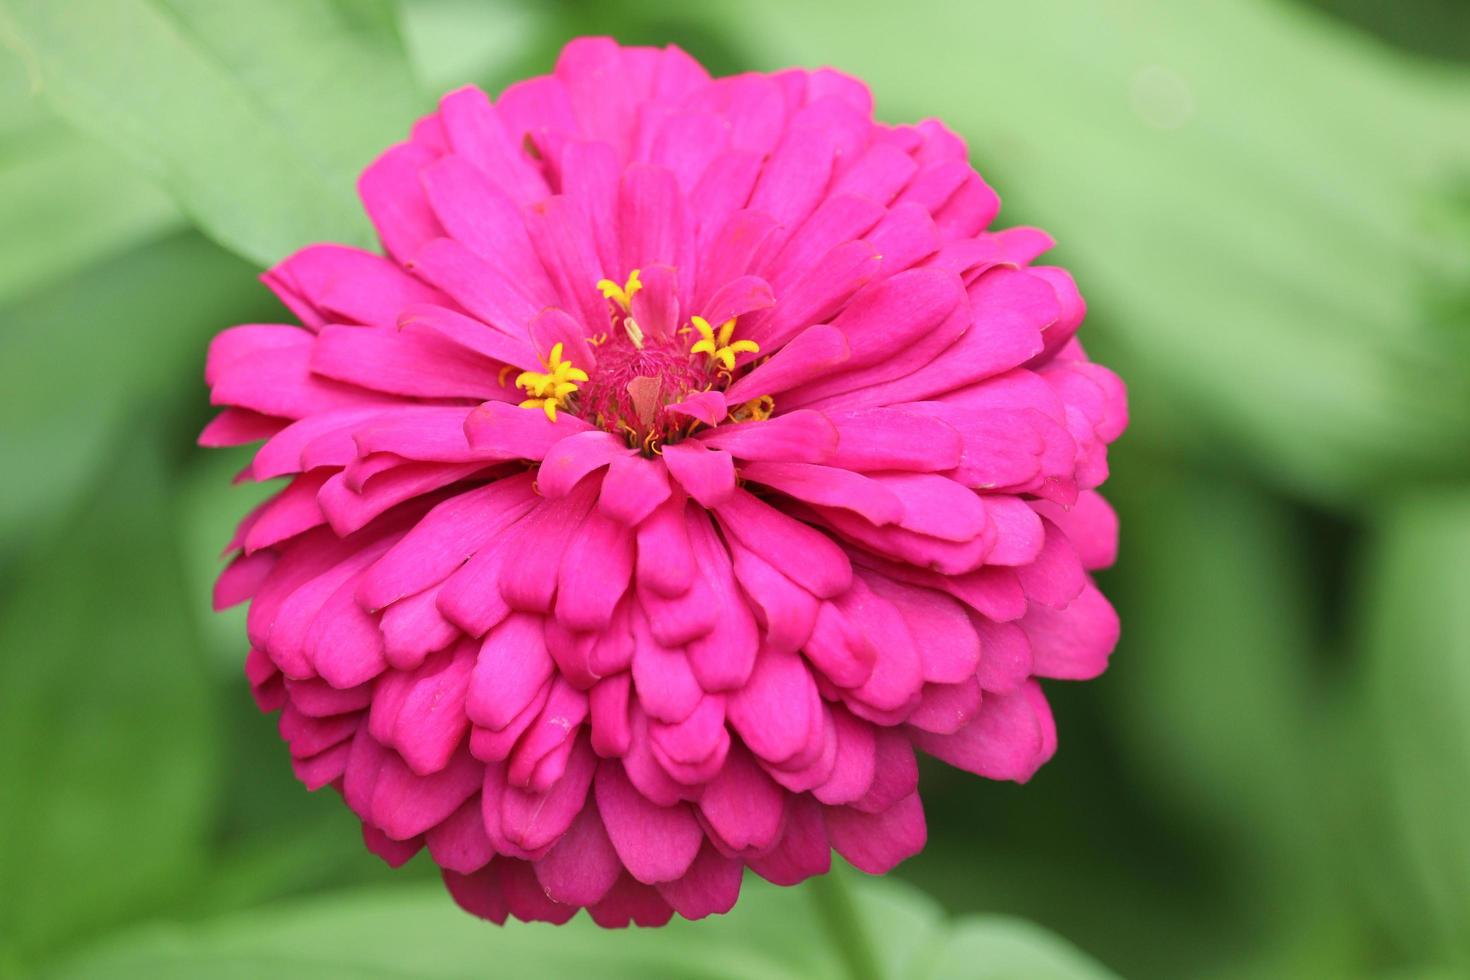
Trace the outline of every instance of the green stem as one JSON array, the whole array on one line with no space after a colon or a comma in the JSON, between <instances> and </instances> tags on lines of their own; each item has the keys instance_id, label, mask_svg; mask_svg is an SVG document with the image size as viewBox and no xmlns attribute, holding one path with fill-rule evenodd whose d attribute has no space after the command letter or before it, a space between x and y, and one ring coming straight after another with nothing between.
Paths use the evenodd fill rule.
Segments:
<instances>
[{"instance_id":1,"label":"green stem","mask_svg":"<svg viewBox=\"0 0 1470 980\"><path fill-rule=\"evenodd\" d=\"M844 866L835 863L830 872L820 877L810 879L806 887L815 904L818 917L852 980L882 980L875 950L856 902L850 880L851 872Z\"/></svg>"}]
</instances>

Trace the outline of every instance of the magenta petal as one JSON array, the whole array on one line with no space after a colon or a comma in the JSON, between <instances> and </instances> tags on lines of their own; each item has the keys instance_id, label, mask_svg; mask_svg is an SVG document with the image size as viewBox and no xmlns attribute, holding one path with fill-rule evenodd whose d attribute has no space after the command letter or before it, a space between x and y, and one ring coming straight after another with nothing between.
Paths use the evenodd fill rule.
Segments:
<instances>
[{"instance_id":1,"label":"magenta petal","mask_svg":"<svg viewBox=\"0 0 1470 980\"><path fill-rule=\"evenodd\" d=\"M624 441L602 430L587 430L567 437L554 444L543 459L536 478L537 489L548 498L565 497L579 481L621 457L632 454Z\"/></svg>"},{"instance_id":2,"label":"magenta petal","mask_svg":"<svg viewBox=\"0 0 1470 980\"><path fill-rule=\"evenodd\" d=\"M838 438L835 428L821 414L810 411L796 411L766 420L724 425L700 434L700 441L709 448L725 450L740 459L819 463L826 461L836 450Z\"/></svg>"},{"instance_id":3,"label":"magenta petal","mask_svg":"<svg viewBox=\"0 0 1470 980\"><path fill-rule=\"evenodd\" d=\"M699 801L699 809L711 830L729 850L738 851L748 848L763 850L773 845L780 835L784 811L785 794L755 762L748 751L738 744L732 747L721 770L705 787Z\"/></svg>"},{"instance_id":4,"label":"magenta petal","mask_svg":"<svg viewBox=\"0 0 1470 980\"><path fill-rule=\"evenodd\" d=\"M814 626L818 610L818 600L808 591L774 568L771 564L737 543L732 545L734 574L742 590L749 599L762 621L765 648L782 651L796 651L808 639Z\"/></svg>"},{"instance_id":5,"label":"magenta petal","mask_svg":"<svg viewBox=\"0 0 1470 980\"><path fill-rule=\"evenodd\" d=\"M705 507L713 509L724 503L735 490L735 472L731 455L725 451L708 449L695 440L665 447L663 455L664 462L669 472L688 494Z\"/></svg>"},{"instance_id":6,"label":"magenta petal","mask_svg":"<svg viewBox=\"0 0 1470 980\"><path fill-rule=\"evenodd\" d=\"M620 762L604 760L598 767L595 783L596 800L610 839L622 863L637 881L651 884L673 880L683 875L693 862L703 840L703 834L693 813L685 803L665 808L654 804L636 790L628 780Z\"/></svg>"},{"instance_id":7,"label":"magenta petal","mask_svg":"<svg viewBox=\"0 0 1470 980\"><path fill-rule=\"evenodd\" d=\"M1092 583L1088 582L1077 597L1066 608L1058 610L1034 604L1020 623L1030 641L1035 673L1040 676L1079 680L1091 679L1102 673L1119 636L1119 620L1110 603Z\"/></svg>"},{"instance_id":8,"label":"magenta petal","mask_svg":"<svg viewBox=\"0 0 1470 980\"><path fill-rule=\"evenodd\" d=\"M695 920L727 912L734 906L739 894L743 871L742 861L721 856L713 846L706 844L682 877L657 885L658 893L685 919Z\"/></svg>"},{"instance_id":9,"label":"magenta petal","mask_svg":"<svg viewBox=\"0 0 1470 980\"><path fill-rule=\"evenodd\" d=\"M401 262L413 255L423 243L443 233L419 185L418 172L434 158L426 147L411 143L400 143L387 150L363 172L358 182L359 195L387 251Z\"/></svg>"},{"instance_id":10,"label":"magenta petal","mask_svg":"<svg viewBox=\"0 0 1470 980\"><path fill-rule=\"evenodd\" d=\"M1117 560L1118 517L1109 504L1096 491L1088 490L1079 494L1076 503L1069 508L1047 501L1036 501L1032 503L1034 509L1060 527L1066 534L1086 570L1096 570L1109 567Z\"/></svg>"},{"instance_id":11,"label":"magenta petal","mask_svg":"<svg viewBox=\"0 0 1470 980\"><path fill-rule=\"evenodd\" d=\"M742 490L737 490L717 513L722 528L742 545L818 597L835 596L846 590L852 582L851 566L846 557L828 538L813 529L790 518Z\"/></svg>"},{"instance_id":12,"label":"magenta petal","mask_svg":"<svg viewBox=\"0 0 1470 980\"><path fill-rule=\"evenodd\" d=\"M668 500L659 506L637 527L637 580L641 588L668 597L680 596L688 592L694 572L694 557L688 536L684 501L682 497Z\"/></svg>"},{"instance_id":13,"label":"magenta petal","mask_svg":"<svg viewBox=\"0 0 1470 980\"><path fill-rule=\"evenodd\" d=\"M565 437L590 430L589 424L571 415L559 413L555 422L551 422L540 410L522 409L502 402L487 402L470 413L463 426L471 447L500 458L511 459L519 458L540 460Z\"/></svg>"},{"instance_id":14,"label":"magenta petal","mask_svg":"<svg viewBox=\"0 0 1470 980\"><path fill-rule=\"evenodd\" d=\"M604 478L597 506L602 512L631 527L636 527L669 497L671 491L666 467L660 462L645 459L636 455L614 457Z\"/></svg>"},{"instance_id":15,"label":"magenta petal","mask_svg":"<svg viewBox=\"0 0 1470 980\"><path fill-rule=\"evenodd\" d=\"M851 356L847 336L835 327L820 324L809 327L732 385L725 395L729 402L738 403L751 400L764 395L774 395L806 382L845 362Z\"/></svg>"},{"instance_id":16,"label":"magenta petal","mask_svg":"<svg viewBox=\"0 0 1470 980\"><path fill-rule=\"evenodd\" d=\"M774 462L751 462L742 467L742 477L748 481L761 484L808 503L846 509L875 525L889 524L900 520L905 511L904 505L897 495L880 483L846 469L802 463Z\"/></svg>"},{"instance_id":17,"label":"magenta petal","mask_svg":"<svg viewBox=\"0 0 1470 980\"><path fill-rule=\"evenodd\" d=\"M673 909L652 886L643 884L628 874L622 874L604 899L588 908L588 914L602 928L624 928L635 924L641 927L657 927L665 924L673 917Z\"/></svg>"},{"instance_id":18,"label":"magenta petal","mask_svg":"<svg viewBox=\"0 0 1470 980\"><path fill-rule=\"evenodd\" d=\"M514 612L487 635L481 647L474 667L466 703L466 712L474 723L494 730L504 729L527 706L552 673L554 665L546 649L540 617Z\"/></svg>"},{"instance_id":19,"label":"magenta petal","mask_svg":"<svg viewBox=\"0 0 1470 980\"><path fill-rule=\"evenodd\" d=\"M372 822L393 840L403 840L416 836L444 821L480 787L481 764L465 751L457 755L446 768L426 776L417 776L393 754L388 754L373 790L371 806Z\"/></svg>"},{"instance_id":20,"label":"magenta petal","mask_svg":"<svg viewBox=\"0 0 1470 980\"><path fill-rule=\"evenodd\" d=\"M603 899L623 872L623 867L602 823L596 803L589 797L586 804L554 846L534 865L537 877L549 897L555 901L575 906L590 906Z\"/></svg>"},{"instance_id":21,"label":"magenta petal","mask_svg":"<svg viewBox=\"0 0 1470 980\"><path fill-rule=\"evenodd\" d=\"M885 874L904 860L922 849L927 839L927 831L922 806L916 792L899 801L887 810L876 814L863 812L847 807L828 808L825 812L826 827L833 848L855 867L869 874Z\"/></svg>"},{"instance_id":22,"label":"magenta petal","mask_svg":"<svg viewBox=\"0 0 1470 980\"><path fill-rule=\"evenodd\" d=\"M485 832L479 797L474 795L449 817L426 833L426 841L431 855L436 863L446 870L462 874L471 874L485 867L495 857L495 851Z\"/></svg>"},{"instance_id":23,"label":"magenta petal","mask_svg":"<svg viewBox=\"0 0 1470 980\"><path fill-rule=\"evenodd\" d=\"M480 918L503 925L509 914L508 904L500 884L498 872L492 864L470 874L462 874L448 868L443 869L442 875L446 888L457 904L466 911Z\"/></svg>"},{"instance_id":24,"label":"magenta petal","mask_svg":"<svg viewBox=\"0 0 1470 980\"><path fill-rule=\"evenodd\" d=\"M788 796L787 813L781 838L769 852L749 859L750 867L765 879L779 885L795 885L813 876L826 873L830 868L830 845L823 816L823 808L809 796Z\"/></svg>"},{"instance_id":25,"label":"magenta petal","mask_svg":"<svg viewBox=\"0 0 1470 980\"><path fill-rule=\"evenodd\" d=\"M566 772L546 792L531 792L515 786L506 786L501 802L501 833L514 844L529 852L534 852L553 844L566 833L572 822L582 810L597 762L591 750L584 741L578 740L569 754Z\"/></svg>"},{"instance_id":26,"label":"magenta petal","mask_svg":"<svg viewBox=\"0 0 1470 980\"><path fill-rule=\"evenodd\" d=\"M969 724L952 734L944 735L914 730L914 742L921 750L951 765L990 779L1026 782L1055 750L1055 728L1048 705L1036 681L1029 681L1010 693L984 695L979 711Z\"/></svg>"},{"instance_id":27,"label":"magenta petal","mask_svg":"<svg viewBox=\"0 0 1470 980\"><path fill-rule=\"evenodd\" d=\"M934 472L950 470L960 465L964 446L960 433L942 419L899 408L869 408L845 412L824 412L839 433L838 447L829 465L860 471L879 471L888 470Z\"/></svg>"}]
</instances>

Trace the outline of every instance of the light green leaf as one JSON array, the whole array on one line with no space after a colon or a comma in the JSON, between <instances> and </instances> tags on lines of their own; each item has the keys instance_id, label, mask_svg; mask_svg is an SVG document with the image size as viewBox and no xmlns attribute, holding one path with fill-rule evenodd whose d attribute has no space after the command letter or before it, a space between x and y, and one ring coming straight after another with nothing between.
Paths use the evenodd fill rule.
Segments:
<instances>
[{"instance_id":1,"label":"light green leaf","mask_svg":"<svg viewBox=\"0 0 1470 980\"><path fill-rule=\"evenodd\" d=\"M107 147L80 136L40 108L39 102L31 96L22 63L8 52L0 51L0 226L15 231L0 238L0 304L73 273L95 261L179 226L183 220L166 195Z\"/></svg>"},{"instance_id":2,"label":"light green leaf","mask_svg":"<svg viewBox=\"0 0 1470 980\"><path fill-rule=\"evenodd\" d=\"M921 976L935 980L1098 980L1113 976L1066 942L1029 922L1001 917L964 920L953 928L935 953L935 958Z\"/></svg>"},{"instance_id":3,"label":"light green leaf","mask_svg":"<svg viewBox=\"0 0 1470 980\"><path fill-rule=\"evenodd\" d=\"M1324 744L1328 717L1316 649L1326 629L1314 617L1320 585L1313 577L1309 539L1289 504L1217 472L1194 475L1135 452L1118 459L1115 495L1126 537L1119 565L1110 575L1110 592L1119 603L1125 630L1109 674L1112 726L1120 733L1134 769L1188 842L1184 847L1217 881L1194 892L1212 893L1223 912L1243 919L1256 937L1247 955L1258 967L1314 957L1313 968L1326 969L1321 956L1351 956L1352 948L1336 941L1350 912L1334 877L1341 862L1333 794L1346 767L1340 746ZM1241 970L1243 949L1228 942L1212 952Z\"/></svg>"},{"instance_id":4,"label":"light green leaf","mask_svg":"<svg viewBox=\"0 0 1470 980\"><path fill-rule=\"evenodd\" d=\"M270 0L248 4L190 0L77 0L60 5L46 0L6 0L0 7L0 37L17 50L38 88L72 124L126 153L169 191L210 236L260 265L272 264L294 249L318 239L368 245L371 233L355 196L355 177L378 152L403 136L424 102L409 71L389 7L383 3L318 0Z\"/></svg>"},{"instance_id":5,"label":"light green leaf","mask_svg":"<svg viewBox=\"0 0 1470 980\"><path fill-rule=\"evenodd\" d=\"M972 7L940 0L921 0L836 19L824 5L760 0L703 7L765 67L832 63L871 81L885 119L941 116L969 139L973 160L1007 200L1002 223L1039 222L1062 242L1055 258L1074 269L1096 321L1084 334L1131 383L1138 433L1187 445L1211 459L1237 455L1268 480L1335 505L1358 506L1381 486L1383 473L1465 471L1470 430L1470 359L1464 358L1464 320L1436 323L1428 292L1452 268L1463 285L1470 255L1466 241L1434 233L1429 221L1470 173L1470 84L1463 73L1423 75L1385 49L1328 20L1268 0L1199 4L1152 0L1048 0Z\"/></svg>"},{"instance_id":6,"label":"light green leaf","mask_svg":"<svg viewBox=\"0 0 1470 980\"><path fill-rule=\"evenodd\" d=\"M201 867L216 763L209 690L186 609L169 511L170 497L158 454L156 428L132 425L114 445L107 479L61 534L14 570L17 586L0 607L0 647L6 654L5 680L0 690L0 781L6 801L0 810L0 935L13 956L24 956L93 928L153 912L189 886Z\"/></svg>"},{"instance_id":7,"label":"light green leaf","mask_svg":"<svg viewBox=\"0 0 1470 980\"><path fill-rule=\"evenodd\" d=\"M1314 623L1305 536L1293 525L1291 508L1259 490L1216 474L1194 475L1134 452L1117 461L1115 496L1127 534L1113 590L1125 612L1125 632L1113 666L1127 672L1127 683L1113 688L1122 702L1113 711L1135 753L1164 794L1212 824L1215 832L1281 835L1272 845L1285 851L1301 844L1302 821L1281 821L1278 815L1310 794L1302 781L1308 758L1301 740L1312 724L1309 689Z\"/></svg>"},{"instance_id":8,"label":"light green leaf","mask_svg":"<svg viewBox=\"0 0 1470 980\"><path fill-rule=\"evenodd\" d=\"M440 888L416 886L346 893L223 918L196 926L160 925L120 938L58 967L52 977L166 978L199 976L368 977L455 980L489 975L706 978L716 980L842 980L846 975L841 959L822 932L806 889L780 889L748 876L741 900L730 914L694 923L678 920L659 930L602 931L582 916L561 927L513 923L503 928L488 925L457 910ZM856 892L864 921L880 951L898 951L882 957L877 976L896 978L945 977L966 956L993 977L1035 977L1039 980L1100 980L1111 975L1033 926L1006 920L968 920L954 927L944 924L932 903L893 880L863 880ZM1050 972L1004 972L1010 967Z\"/></svg>"},{"instance_id":9,"label":"light green leaf","mask_svg":"<svg viewBox=\"0 0 1470 980\"><path fill-rule=\"evenodd\" d=\"M1367 564L1364 599L1368 614L1367 642L1369 693L1373 706L1374 761L1379 762L1392 839L1367 845L1398 857L1401 870L1416 883L1414 907L1400 910L1401 944L1418 958L1431 958L1436 950L1470 964L1470 809L1470 600L1470 492L1460 490L1417 495L1396 506L1382 527L1379 545Z\"/></svg>"},{"instance_id":10,"label":"light green leaf","mask_svg":"<svg viewBox=\"0 0 1470 980\"><path fill-rule=\"evenodd\" d=\"M0 311L0 413L5 417L5 439L0 441L0 471L9 475L5 494L0 494L0 536L9 550L74 501L77 492L115 452L109 445L129 407L139 400L202 406L205 396L201 373L208 339L221 328L259 316L276 316L279 310L246 264L191 233L174 236L108 262ZM176 434L182 441L194 435L186 429Z\"/></svg>"},{"instance_id":11,"label":"light green leaf","mask_svg":"<svg viewBox=\"0 0 1470 980\"><path fill-rule=\"evenodd\" d=\"M515 80L506 70L526 63L528 51L540 45L533 44L544 25L549 7L507 0L405 0L399 5L404 39L413 66L426 91L440 93L468 84L488 84L492 79L502 85ZM545 63L533 69L538 73L546 71Z\"/></svg>"}]
</instances>

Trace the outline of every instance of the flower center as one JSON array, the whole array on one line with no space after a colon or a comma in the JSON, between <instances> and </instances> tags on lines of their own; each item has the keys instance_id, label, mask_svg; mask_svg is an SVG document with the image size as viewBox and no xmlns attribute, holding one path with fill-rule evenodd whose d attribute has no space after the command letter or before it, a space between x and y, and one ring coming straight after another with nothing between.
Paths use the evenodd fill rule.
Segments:
<instances>
[{"instance_id":1,"label":"flower center","mask_svg":"<svg viewBox=\"0 0 1470 980\"><path fill-rule=\"evenodd\" d=\"M569 360L561 342L555 345L544 362L545 372L521 372L514 383L528 394L521 407L541 410L554 422L559 409L568 411L628 440L630 446L654 455L664 442L678 442L703 422L681 408L687 400L704 392L723 392L733 380L739 355L759 353L759 345L747 339L734 339L735 317L715 327L697 315L662 340L649 334L635 321L633 297L644 287L635 268L624 285L603 279L596 286L608 301L613 329L588 341L596 350L596 366L585 369ZM739 420L769 417L774 405L769 397L731 408L729 417Z\"/></svg>"}]
</instances>

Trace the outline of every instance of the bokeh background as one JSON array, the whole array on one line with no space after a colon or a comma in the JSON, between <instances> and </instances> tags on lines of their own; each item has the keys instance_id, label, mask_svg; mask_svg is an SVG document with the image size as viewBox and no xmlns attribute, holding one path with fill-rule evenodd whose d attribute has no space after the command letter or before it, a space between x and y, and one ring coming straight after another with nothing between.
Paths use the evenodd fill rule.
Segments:
<instances>
[{"instance_id":1,"label":"bokeh background","mask_svg":"<svg viewBox=\"0 0 1470 980\"><path fill-rule=\"evenodd\" d=\"M1123 557L1102 583L1121 611L1125 634L1108 673L1096 683L1053 685L1061 752L1028 786L992 784L935 765L923 774L932 843L885 884L860 892L883 974L931 975L1099 977L1470 977L1470 8L1458 0L1106 0L638 3L627 0L0 0L0 915L0 976L519 976L580 955L585 975L841 976L802 894L755 888L727 921L640 935L479 926L439 895L426 862L392 873L362 849L353 817L329 794L307 795L294 781L271 720L256 714L241 675L243 616L208 610L219 549L261 488L230 485L245 457L192 445L209 412L200 376L207 339L223 326L284 316L255 275L310 237L368 240L350 191L355 173L448 88L545 72L568 36L608 32L627 42L681 44L718 73L827 63L868 78L889 121L941 116L968 139L975 164L1004 197L1003 223L1047 227L1091 303L1083 341L1130 383L1134 425L1114 451L1110 496L1123 515ZM938 957L920 947L965 921L972 952ZM1034 939L1045 955L1005 957Z\"/></svg>"}]
</instances>

